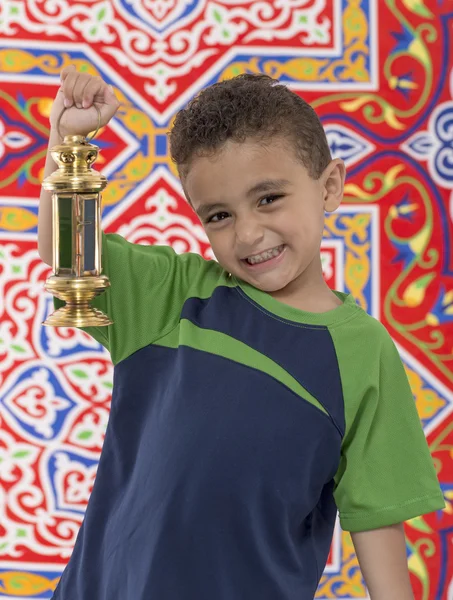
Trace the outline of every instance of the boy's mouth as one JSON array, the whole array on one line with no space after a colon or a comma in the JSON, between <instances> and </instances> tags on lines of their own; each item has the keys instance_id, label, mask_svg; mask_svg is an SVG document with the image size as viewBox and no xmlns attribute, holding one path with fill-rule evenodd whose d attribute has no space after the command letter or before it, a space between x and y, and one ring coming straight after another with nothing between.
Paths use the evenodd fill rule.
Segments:
<instances>
[{"instance_id":1,"label":"boy's mouth","mask_svg":"<svg viewBox=\"0 0 453 600\"><path fill-rule=\"evenodd\" d=\"M264 263L269 261L279 256L282 252L285 246L281 245L276 247L266 250L258 254L253 255L243 259L247 264L251 266Z\"/></svg>"}]
</instances>

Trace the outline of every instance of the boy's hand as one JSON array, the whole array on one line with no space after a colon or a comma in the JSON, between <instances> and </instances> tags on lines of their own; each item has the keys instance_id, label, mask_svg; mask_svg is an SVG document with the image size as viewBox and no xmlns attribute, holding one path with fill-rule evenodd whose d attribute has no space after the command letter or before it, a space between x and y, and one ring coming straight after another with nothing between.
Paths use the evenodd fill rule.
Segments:
<instances>
[{"instance_id":1,"label":"boy's hand","mask_svg":"<svg viewBox=\"0 0 453 600\"><path fill-rule=\"evenodd\" d=\"M61 71L61 85L51 109L50 120L51 128L56 130L59 117L65 105L67 109L62 116L59 129L62 135L81 135L86 136L97 128L98 122L98 114L95 107L99 108L101 115L101 127L105 126L114 116L120 105L111 87L99 77L78 72L72 64Z\"/></svg>"}]
</instances>

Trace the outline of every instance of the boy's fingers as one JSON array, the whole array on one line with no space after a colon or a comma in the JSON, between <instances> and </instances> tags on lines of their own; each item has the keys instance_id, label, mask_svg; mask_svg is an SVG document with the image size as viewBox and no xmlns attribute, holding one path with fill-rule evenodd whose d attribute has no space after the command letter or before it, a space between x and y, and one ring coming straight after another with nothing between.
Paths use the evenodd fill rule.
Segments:
<instances>
[{"instance_id":1,"label":"boy's fingers","mask_svg":"<svg viewBox=\"0 0 453 600\"><path fill-rule=\"evenodd\" d=\"M67 109L72 106L74 102L73 93L79 74L75 72L68 75L65 79L62 86L64 98L64 104Z\"/></svg>"},{"instance_id":2,"label":"boy's fingers","mask_svg":"<svg viewBox=\"0 0 453 600\"><path fill-rule=\"evenodd\" d=\"M104 93L104 100L106 104L110 105L110 104L119 106L119 102L115 94L113 87L110 85L106 85L106 87Z\"/></svg>"},{"instance_id":3,"label":"boy's fingers","mask_svg":"<svg viewBox=\"0 0 453 600\"><path fill-rule=\"evenodd\" d=\"M96 104L101 112L101 120L103 124L107 124L116 112L120 104L114 92L112 86L106 84L101 77L78 72L74 66L70 65L61 71L61 81L59 93L63 98L64 107L69 108L74 105L78 108L84 108L88 109Z\"/></svg>"},{"instance_id":4,"label":"boy's fingers","mask_svg":"<svg viewBox=\"0 0 453 600\"><path fill-rule=\"evenodd\" d=\"M69 65L61 70L60 77L61 81L64 82L64 81L70 73L75 71L76 69L75 65Z\"/></svg>"},{"instance_id":5,"label":"boy's fingers","mask_svg":"<svg viewBox=\"0 0 453 600\"><path fill-rule=\"evenodd\" d=\"M87 108L91 106L95 97L98 96L102 96L101 92L102 88L105 84L100 77L92 77L88 82L83 91L82 104L82 108Z\"/></svg>"},{"instance_id":6,"label":"boy's fingers","mask_svg":"<svg viewBox=\"0 0 453 600\"><path fill-rule=\"evenodd\" d=\"M79 75L75 84L73 92L73 98L77 108L82 108L83 97L85 88L89 83L92 77L88 75Z\"/></svg>"}]
</instances>

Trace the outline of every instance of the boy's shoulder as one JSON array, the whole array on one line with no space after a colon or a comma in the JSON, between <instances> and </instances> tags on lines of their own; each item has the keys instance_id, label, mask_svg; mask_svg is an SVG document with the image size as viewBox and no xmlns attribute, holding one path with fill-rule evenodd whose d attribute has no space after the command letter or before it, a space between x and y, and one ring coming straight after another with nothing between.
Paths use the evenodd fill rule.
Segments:
<instances>
[{"instance_id":1,"label":"boy's shoulder","mask_svg":"<svg viewBox=\"0 0 453 600\"><path fill-rule=\"evenodd\" d=\"M354 316L356 317L354 326L374 335L381 336L385 336L387 333L387 329L378 317L369 313L370 307L367 305L363 306L351 293L347 297L350 305L354 306Z\"/></svg>"},{"instance_id":2,"label":"boy's shoulder","mask_svg":"<svg viewBox=\"0 0 453 600\"><path fill-rule=\"evenodd\" d=\"M155 281L160 275L165 281L169 282L171 275L176 276L173 285L179 282L184 288L190 283L199 283L202 277L208 277L213 285L222 276L223 270L217 261L206 259L193 249L182 248L182 251L168 244L158 244L140 243L128 240L118 233L103 233L103 265L112 273L134 273L138 275L135 282L140 286L146 277L147 272Z\"/></svg>"},{"instance_id":3,"label":"boy's shoulder","mask_svg":"<svg viewBox=\"0 0 453 600\"><path fill-rule=\"evenodd\" d=\"M383 354L393 353L396 349L395 343L385 325L376 317L368 313L366 309L361 306L350 297L350 302L352 306L350 317L335 325L330 329L337 348L349 349L348 354L353 353L357 355L364 361L368 358L373 359Z\"/></svg>"}]
</instances>

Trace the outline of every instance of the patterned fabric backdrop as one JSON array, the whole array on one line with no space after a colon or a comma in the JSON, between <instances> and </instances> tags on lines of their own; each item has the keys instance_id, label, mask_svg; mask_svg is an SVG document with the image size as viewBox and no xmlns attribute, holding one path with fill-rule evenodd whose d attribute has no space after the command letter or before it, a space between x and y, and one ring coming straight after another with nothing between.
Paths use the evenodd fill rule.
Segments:
<instances>
[{"instance_id":1,"label":"patterned fabric backdrop","mask_svg":"<svg viewBox=\"0 0 453 600\"><path fill-rule=\"evenodd\" d=\"M453 600L453 373L453 255L452 251L453 179L453 0L0 0L0 598L49 598L69 557L91 491L108 418L113 369L107 352L82 331L41 327L52 302L42 285L50 272L37 255L38 200L47 142L49 108L58 88L60 68L71 63L112 83L122 104L116 119L97 138L102 150L99 166L111 181L104 195L103 227L138 243L172 244L178 252L193 251L212 257L204 232L184 200L167 148L166 132L177 110L205 85L242 72L264 72L277 77L314 104L325 126L333 155L344 159L349 171L343 208L327 218L322 254L325 276L334 289L350 291L370 313L384 322L397 344L410 380L447 503L446 510L407 522L407 556L417 600ZM366 592L349 535L337 528L317 598L366 599Z\"/></svg>"}]
</instances>

